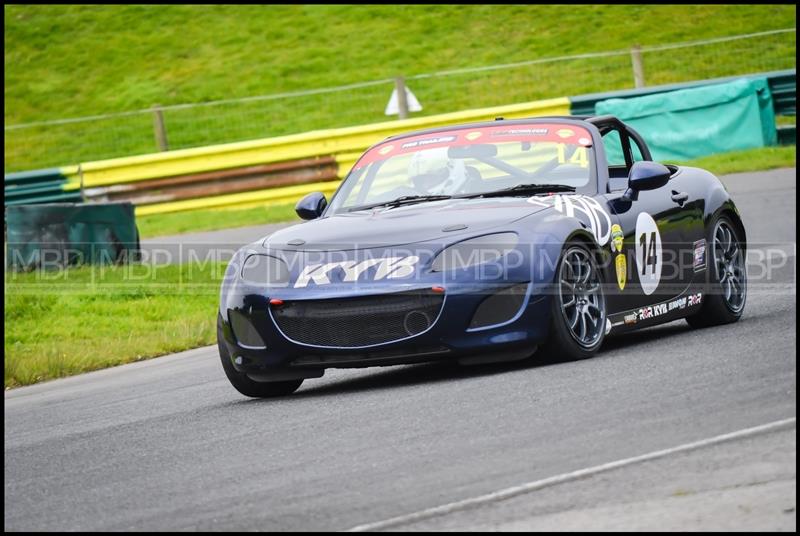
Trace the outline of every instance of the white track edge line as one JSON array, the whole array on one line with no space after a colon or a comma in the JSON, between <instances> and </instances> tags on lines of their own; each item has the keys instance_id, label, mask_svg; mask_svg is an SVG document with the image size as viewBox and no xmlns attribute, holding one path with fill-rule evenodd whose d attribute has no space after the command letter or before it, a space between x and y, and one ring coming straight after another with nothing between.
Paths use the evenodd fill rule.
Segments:
<instances>
[{"instance_id":1,"label":"white track edge line","mask_svg":"<svg viewBox=\"0 0 800 536\"><path fill-rule=\"evenodd\" d=\"M346 532L364 532L380 530L394 526L423 520L472 507L503 500L532 491L582 478L626 466L700 448L776 430L796 424L796 416L761 425L673 447L570 472L507 488L479 496L434 507L372 523L362 524L346 530Z\"/></svg>"}]
</instances>

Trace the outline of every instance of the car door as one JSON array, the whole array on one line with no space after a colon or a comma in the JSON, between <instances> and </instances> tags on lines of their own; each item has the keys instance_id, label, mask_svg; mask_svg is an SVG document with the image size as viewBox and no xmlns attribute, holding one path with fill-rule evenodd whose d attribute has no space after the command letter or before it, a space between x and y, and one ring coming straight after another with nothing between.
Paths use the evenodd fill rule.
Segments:
<instances>
[{"instance_id":1,"label":"car door","mask_svg":"<svg viewBox=\"0 0 800 536\"><path fill-rule=\"evenodd\" d=\"M609 164L608 199L623 238L622 246L626 261L627 276L626 287L622 289L619 307L628 309L664 302L683 293L690 283L694 274L692 259L693 243L702 237L702 206L697 212L697 199L692 198L691 189L681 182L680 173L674 173L669 182L663 187L653 190L638 192L638 200L632 201L622 198L627 186L627 174L635 161L650 160L649 151L638 134L616 128L601 130Z\"/></svg>"}]
</instances>

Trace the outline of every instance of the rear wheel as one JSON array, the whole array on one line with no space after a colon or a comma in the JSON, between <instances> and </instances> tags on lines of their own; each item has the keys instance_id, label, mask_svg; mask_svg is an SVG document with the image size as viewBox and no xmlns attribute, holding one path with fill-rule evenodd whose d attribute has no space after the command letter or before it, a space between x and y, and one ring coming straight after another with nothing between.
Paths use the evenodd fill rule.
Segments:
<instances>
[{"instance_id":1,"label":"rear wheel","mask_svg":"<svg viewBox=\"0 0 800 536\"><path fill-rule=\"evenodd\" d=\"M222 342L218 341L219 352L223 368L227 377L234 388L244 395L256 398L269 398L289 395L298 389L303 382L303 379L269 382L257 382L252 380L244 373L236 371L231 362L229 354Z\"/></svg>"},{"instance_id":2,"label":"rear wheel","mask_svg":"<svg viewBox=\"0 0 800 536\"><path fill-rule=\"evenodd\" d=\"M571 360L588 358L594 355L604 339L607 319L606 305L602 287L602 278L593 255L583 244L573 243L567 246L558 264L551 309L551 328L549 338L544 347L545 354L558 360Z\"/></svg>"},{"instance_id":3,"label":"rear wheel","mask_svg":"<svg viewBox=\"0 0 800 536\"><path fill-rule=\"evenodd\" d=\"M741 244L737 228L729 218L721 215L711 227L707 242L708 284L705 289L703 305L697 313L687 318L687 322L693 327L698 328L735 322L739 320L745 307L747 292L747 281L745 250Z\"/></svg>"}]
</instances>

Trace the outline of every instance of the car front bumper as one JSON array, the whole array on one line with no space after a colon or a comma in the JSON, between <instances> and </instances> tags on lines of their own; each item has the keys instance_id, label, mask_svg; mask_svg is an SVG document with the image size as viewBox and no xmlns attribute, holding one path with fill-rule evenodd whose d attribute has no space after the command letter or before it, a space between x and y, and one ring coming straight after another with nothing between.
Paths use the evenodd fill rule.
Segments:
<instances>
[{"instance_id":1,"label":"car front bumper","mask_svg":"<svg viewBox=\"0 0 800 536\"><path fill-rule=\"evenodd\" d=\"M361 339L353 346L331 344L331 340L319 341L297 341L297 327L291 337L286 332L286 325L276 319L276 309L284 306L271 303L268 297L252 294L230 296L218 315L218 339L222 357L230 360L236 370L251 375L279 375L287 371L295 371L299 377L316 377L321 369L378 366L442 360L508 360L530 355L547 336L550 319L550 296L534 295L530 284L525 283L522 302L515 311L509 309L498 322L475 327L475 315L488 298L503 289L470 288L448 289L442 300L438 314L425 329L384 342L370 341L368 332L382 322L389 324L391 319L376 312L371 319L369 314L355 323L337 323L337 329L354 331L352 339ZM328 339L350 340L347 335L328 330ZM327 320L311 318L302 325L314 327ZM491 302L483 309L495 307L500 302ZM353 296L350 298L365 300L371 296ZM411 290L428 292L429 287ZM245 328L250 332L246 337L241 336ZM239 316L232 322L233 314ZM341 320L333 317L330 322ZM309 309L308 315L316 314ZM382 295L373 295L378 300Z\"/></svg>"}]
</instances>

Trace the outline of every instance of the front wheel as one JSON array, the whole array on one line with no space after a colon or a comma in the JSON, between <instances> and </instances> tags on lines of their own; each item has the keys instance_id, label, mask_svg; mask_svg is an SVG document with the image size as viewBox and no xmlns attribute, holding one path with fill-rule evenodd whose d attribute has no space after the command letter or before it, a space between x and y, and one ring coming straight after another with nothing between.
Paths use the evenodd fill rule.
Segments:
<instances>
[{"instance_id":1,"label":"front wheel","mask_svg":"<svg viewBox=\"0 0 800 536\"><path fill-rule=\"evenodd\" d=\"M249 378L246 374L236 371L230 360L230 356L221 341L218 341L219 353L224 371L228 379L235 389L245 396L257 398L270 398L289 395L298 389L303 382L303 379L269 382L257 382Z\"/></svg>"},{"instance_id":2,"label":"front wheel","mask_svg":"<svg viewBox=\"0 0 800 536\"><path fill-rule=\"evenodd\" d=\"M589 358L594 355L604 339L606 328L607 314L601 276L594 257L587 247L578 243L570 243L565 249L558 264L552 298L550 335L544 347L545 354L559 360L572 360Z\"/></svg>"},{"instance_id":3,"label":"front wheel","mask_svg":"<svg viewBox=\"0 0 800 536\"><path fill-rule=\"evenodd\" d=\"M741 316L745 307L747 292L747 280L745 250L741 243L736 226L726 216L721 216L711 226L707 240L708 248L707 257L709 266L707 270L709 282L706 286L703 304L698 312L686 319L691 326L697 328L736 322Z\"/></svg>"}]
</instances>

